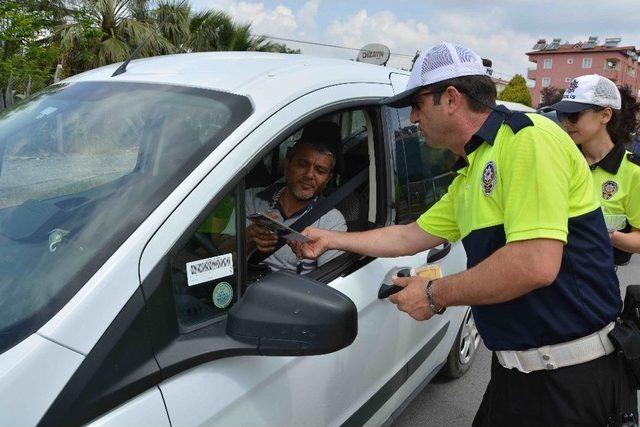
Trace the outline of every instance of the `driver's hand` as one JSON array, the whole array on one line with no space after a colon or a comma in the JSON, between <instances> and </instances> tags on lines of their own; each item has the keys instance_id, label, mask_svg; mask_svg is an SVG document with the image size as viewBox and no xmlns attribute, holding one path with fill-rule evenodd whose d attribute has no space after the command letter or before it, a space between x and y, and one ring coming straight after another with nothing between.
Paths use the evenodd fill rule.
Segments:
<instances>
[{"instance_id":1,"label":"driver's hand","mask_svg":"<svg viewBox=\"0 0 640 427\"><path fill-rule=\"evenodd\" d=\"M301 233L312 240L305 243L291 240L287 242L299 259L316 259L329 249L331 249L330 239L331 231L321 229L313 227L308 227Z\"/></svg>"},{"instance_id":2,"label":"driver's hand","mask_svg":"<svg viewBox=\"0 0 640 427\"><path fill-rule=\"evenodd\" d=\"M247 243L249 248L255 247L259 252L268 253L273 251L278 241L277 235L270 230L252 221L252 223L247 227L246 234ZM269 216L273 216L270 213Z\"/></svg>"}]
</instances>

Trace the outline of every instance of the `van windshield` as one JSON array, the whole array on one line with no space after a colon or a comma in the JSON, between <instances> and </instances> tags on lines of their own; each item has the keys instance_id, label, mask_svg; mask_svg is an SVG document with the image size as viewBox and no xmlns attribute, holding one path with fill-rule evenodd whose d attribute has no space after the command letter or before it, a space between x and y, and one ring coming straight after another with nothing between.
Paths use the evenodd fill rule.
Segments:
<instances>
[{"instance_id":1,"label":"van windshield","mask_svg":"<svg viewBox=\"0 0 640 427\"><path fill-rule=\"evenodd\" d=\"M222 92L165 85L112 82L80 82L53 86L0 115L0 354L38 329L68 301L126 239L195 167L252 113L251 102L245 97Z\"/></svg>"}]
</instances>

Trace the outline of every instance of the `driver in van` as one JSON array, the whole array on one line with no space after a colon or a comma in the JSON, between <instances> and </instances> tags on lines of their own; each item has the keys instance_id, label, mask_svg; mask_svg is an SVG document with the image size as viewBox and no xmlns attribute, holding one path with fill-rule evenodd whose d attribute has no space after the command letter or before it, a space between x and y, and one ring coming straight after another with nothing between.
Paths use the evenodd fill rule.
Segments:
<instances>
[{"instance_id":1,"label":"driver in van","mask_svg":"<svg viewBox=\"0 0 640 427\"><path fill-rule=\"evenodd\" d=\"M339 126L330 122L313 122L306 126L300 139L287 153L284 163L284 178L267 187L248 189L245 193L246 214L263 213L289 226L294 223L301 217L311 211L322 196L322 192L333 177L336 163L336 152L341 141ZM340 255L342 251L332 250L325 253L316 260L298 259L290 247L286 244L276 248L278 238L275 233L252 221L246 231L247 249L248 253L268 255L263 261L272 271L284 269L295 271L299 274L306 274ZM335 207L314 222L313 227L327 230L346 231L347 227L344 216Z\"/></svg>"}]
</instances>

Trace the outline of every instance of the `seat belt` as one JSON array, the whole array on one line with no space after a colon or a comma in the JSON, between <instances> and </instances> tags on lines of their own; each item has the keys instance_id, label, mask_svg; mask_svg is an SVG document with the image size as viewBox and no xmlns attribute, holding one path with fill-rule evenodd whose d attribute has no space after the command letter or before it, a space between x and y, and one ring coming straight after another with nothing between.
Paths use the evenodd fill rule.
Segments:
<instances>
[{"instance_id":1,"label":"seat belt","mask_svg":"<svg viewBox=\"0 0 640 427\"><path fill-rule=\"evenodd\" d=\"M369 169L365 168L353 177L343 185L339 187L327 197L318 202L312 209L293 223L289 227L296 231L300 232L315 222L321 217L332 209L349 194L353 192L356 188L367 180ZM287 243L284 239L280 239L272 251L268 253L262 253L256 252L250 257L253 264L258 264L270 256Z\"/></svg>"}]
</instances>

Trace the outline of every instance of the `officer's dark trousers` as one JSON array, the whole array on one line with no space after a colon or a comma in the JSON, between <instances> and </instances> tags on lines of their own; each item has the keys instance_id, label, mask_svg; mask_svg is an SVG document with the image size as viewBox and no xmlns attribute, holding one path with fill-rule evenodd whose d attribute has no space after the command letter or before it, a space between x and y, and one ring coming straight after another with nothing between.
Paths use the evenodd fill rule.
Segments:
<instances>
[{"instance_id":1,"label":"officer's dark trousers","mask_svg":"<svg viewBox=\"0 0 640 427\"><path fill-rule=\"evenodd\" d=\"M637 422L637 394L627 370L621 376L617 353L612 354L583 364L547 371L537 371L526 374L513 369L506 369L500 365L495 355L492 356L491 378L473 423L473 427L498 426L532 426L541 427L564 426L613 426L616 409L616 396L621 395L624 411L633 413Z\"/></svg>"}]
</instances>

